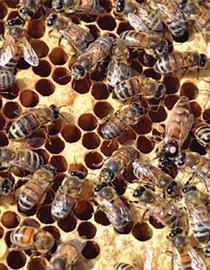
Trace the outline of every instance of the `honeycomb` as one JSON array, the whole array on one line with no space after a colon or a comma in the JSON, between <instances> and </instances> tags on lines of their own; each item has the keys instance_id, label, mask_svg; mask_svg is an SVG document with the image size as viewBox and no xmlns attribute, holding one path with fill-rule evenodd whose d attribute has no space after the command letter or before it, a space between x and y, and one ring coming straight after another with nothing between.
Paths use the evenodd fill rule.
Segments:
<instances>
[{"instance_id":1,"label":"honeycomb","mask_svg":"<svg viewBox=\"0 0 210 270\"><path fill-rule=\"evenodd\" d=\"M170 253L173 249L166 237L169 231L151 216L141 221L141 209L129 202L130 192L126 187L135 178L130 167L122 177L118 177L114 184L119 195L128 199L127 203L134 216L134 226L128 234L118 234L110 224L105 214L92 202L91 191L104 159L106 159L123 144L131 140L141 156L151 160L156 156L157 143L154 139L157 124L164 124L168 113L180 96L185 95L191 100L192 112L196 118L203 117L206 122L210 123L209 83L202 79L208 79L209 68L198 72L194 71L183 75L177 74L168 74L162 77L152 69L156 59L149 55L145 61L145 52L131 51L131 66L139 72L155 79L161 79L167 88L166 95L158 108L155 100L147 100L154 109L143 116L135 126L129 128L116 140L109 142L103 140L100 133L101 119L121 106L120 102L112 99L105 81L107 62L89 76L84 79L72 82L70 70L75 58L71 47L64 41L60 47L55 36L49 37L47 28L41 15L34 20L29 22L26 26L30 38L30 42L40 60L38 67L31 67L22 58L17 67L16 83L6 92L1 92L0 105L0 147L14 144L7 139L7 131L12 121L18 117L24 111L47 104L66 105L62 108L62 112L70 121L66 122L61 118L50 124L47 135L46 130L40 129L36 132L35 136L42 138L34 147L35 151L41 155L45 162L54 165L58 172L51 189L47 193L44 203L26 214L21 213L11 198L0 205L0 270L15 269L44 270L50 259L50 255L44 257L39 255L31 256L30 252L25 252L12 246L10 240L10 234L12 230L22 224L41 227L53 234L57 240L80 239L85 245L82 251L81 264L77 269L111 270L116 262L135 263L141 270L149 250L153 248L152 270L167 270L172 269L173 257ZM87 176L88 180L84 187L77 206L71 215L60 221L53 221L50 212L52 200L66 173L73 168L81 169ZM115 17L111 7L112 3L108 0L101 0L101 5L107 10L107 14L100 14L94 19L73 17L74 21L89 29L95 39L106 32L116 37L124 31L132 28L127 21L120 20ZM210 56L210 45L197 30L192 27L188 41L178 43L173 40L173 48L179 51L197 50ZM0 0L0 34L4 34L4 24L9 19L17 16L18 0ZM183 146L210 158L210 153L200 146L192 135ZM19 179L24 175L11 175L7 172L15 183L16 189L25 182ZM50 1L45 1L46 8L52 7ZM176 170L168 171L173 177L177 174ZM187 174L178 176L188 178ZM206 260L209 270L210 262Z\"/></svg>"}]
</instances>

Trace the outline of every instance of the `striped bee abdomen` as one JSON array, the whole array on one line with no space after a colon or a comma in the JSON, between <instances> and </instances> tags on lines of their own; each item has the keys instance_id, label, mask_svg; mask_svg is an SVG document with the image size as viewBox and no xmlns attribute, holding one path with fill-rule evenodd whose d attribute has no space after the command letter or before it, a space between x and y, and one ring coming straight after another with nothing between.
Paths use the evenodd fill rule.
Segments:
<instances>
[{"instance_id":1,"label":"striped bee abdomen","mask_svg":"<svg viewBox=\"0 0 210 270\"><path fill-rule=\"evenodd\" d=\"M105 139L112 139L118 137L126 128L126 126L120 118L116 117L115 117L111 120L106 124L105 124L101 130L102 134Z\"/></svg>"},{"instance_id":2,"label":"striped bee abdomen","mask_svg":"<svg viewBox=\"0 0 210 270\"><path fill-rule=\"evenodd\" d=\"M137 268L129 264L123 263L117 263L115 266L115 270L137 270Z\"/></svg>"},{"instance_id":3,"label":"striped bee abdomen","mask_svg":"<svg viewBox=\"0 0 210 270\"><path fill-rule=\"evenodd\" d=\"M0 90L4 90L10 87L14 84L16 79L14 74L10 71L5 69L0 69Z\"/></svg>"},{"instance_id":4,"label":"striped bee abdomen","mask_svg":"<svg viewBox=\"0 0 210 270\"><path fill-rule=\"evenodd\" d=\"M196 223L193 227L193 232L196 239L200 242L208 242L209 240L209 229L204 226L203 224L199 223L197 225Z\"/></svg>"},{"instance_id":5,"label":"striped bee abdomen","mask_svg":"<svg viewBox=\"0 0 210 270\"><path fill-rule=\"evenodd\" d=\"M12 243L15 245L24 249L29 249L33 247L34 237L35 233L36 235L37 230L36 228L26 227L28 226L24 226L17 229L12 232L10 238Z\"/></svg>"},{"instance_id":6,"label":"striped bee abdomen","mask_svg":"<svg viewBox=\"0 0 210 270\"><path fill-rule=\"evenodd\" d=\"M205 147L209 147L208 146L210 143L210 125L204 122L201 122L197 124L197 127L195 124L195 126L192 130L194 134L194 135L199 143Z\"/></svg>"},{"instance_id":7,"label":"striped bee abdomen","mask_svg":"<svg viewBox=\"0 0 210 270\"><path fill-rule=\"evenodd\" d=\"M26 170L30 172L33 172L40 168L44 163L44 162L41 156L38 154L30 150L23 150L19 152L18 151L18 155L15 162L14 161L14 165L16 165L22 169ZM21 162L22 160L22 164Z\"/></svg>"}]
</instances>

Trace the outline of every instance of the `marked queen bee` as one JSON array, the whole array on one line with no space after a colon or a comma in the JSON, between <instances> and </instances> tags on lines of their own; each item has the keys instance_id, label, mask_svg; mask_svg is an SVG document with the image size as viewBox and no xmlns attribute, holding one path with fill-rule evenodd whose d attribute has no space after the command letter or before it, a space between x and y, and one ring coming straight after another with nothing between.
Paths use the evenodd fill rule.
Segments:
<instances>
[{"instance_id":1,"label":"marked queen bee","mask_svg":"<svg viewBox=\"0 0 210 270\"><path fill-rule=\"evenodd\" d=\"M114 189L105 182L101 182L101 183L96 185L93 191L94 195L94 198L101 209L103 211L104 211L107 217L113 226L118 232L123 233L124 233L131 229L133 222L130 211L124 203L120 198Z\"/></svg>"},{"instance_id":2,"label":"marked queen bee","mask_svg":"<svg viewBox=\"0 0 210 270\"><path fill-rule=\"evenodd\" d=\"M141 202L146 206L146 210L153 216L157 219L157 221L161 223L165 226L172 228L176 226L177 226L181 213L177 206L171 201L168 200L156 194L151 190L149 186L145 185L140 185L134 190L133 195L133 197Z\"/></svg>"},{"instance_id":3,"label":"marked queen bee","mask_svg":"<svg viewBox=\"0 0 210 270\"><path fill-rule=\"evenodd\" d=\"M85 245L78 240L74 239L75 240L71 240L63 242L59 245L55 253L51 258L49 265L47 268L47 270L69 270L74 268L72 268L78 260L82 250L84 246Z\"/></svg>"},{"instance_id":4,"label":"marked queen bee","mask_svg":"<svg viewBox=\"0 0 210 270\"><path fill-rule=\"evenodd\" d=\"M141 103L142 102L134 102L118 110L113 114L105 118L108 119L108 120L102 128L101 131L103 138L110 140L119 136L123 133L125 129L126 129L131 125L135 125L138 121L141 115L145 114L145 110Z\"/></svg>"},{"instance_id":5,"label":"marked queen bee","mask_svg":"<svg viewBox=\"0 0 210 270\"><path fill-rule=\"evenodd\" d=\"M80 55L72 67L72 75L74 79L78 80L84 78L89 72L93 72L101 62L102 62L109 56L111 48L113 44L114 40L114 38L105 35L98 38L93 42L89 45L89 46L85 51L85 52Z\"/></svg>"},{"instance_id":6,"label":"marked queen bee","mask_svg":"<svg viewBox=\"0 0 210 270\"><path fill-rule=\"evenodd\" d=\"M3 169L8 169L12 170L13 169L18 168L25 171L33 172L40 168L43 164L44 162L41 156L34 152L30 150L26 149L17 148L13 146L10 147L4 147L0 148L0 167Z\"/></svg>"},{"instance_id":7,"label":"marked queen bee","mask_svg":"<svg viewBox=\"0 0 210 270\"><path fill-rule=\"evenodd\" d=\"M14 229L11 234L10 237L12 244L24 250L29 250L39 252L40 254L44 254L49 253L55 243L55 239L53 235L48 232L43 230L44 229L38 229L34 227L28 226L21 226L21 227Z\"/></svg>"},{"instance_id":8,"label":"marked queen bee","mask_svg":"<svg viewBox=\"0 0 210 270\"><path fill-rule=\"evenodd\" d=\"M122 174L126 168L137 156L137 151L133 146L127 145L121 147L113 153L111 157L106 161L105 162L100 172L99 177L98 177L100 181L104 181L109 183L112 182L113 182L117 175Z\"/></svg>"},{"instance_id":9,"label":"marked queen bee","mask_svg":"<svg viewBox=\"0 0 210 270\"><path fill-rule=\"evenodd\" d=\"M64 178L63 182L59 188L52 203L51 213L53 218L58 219L63 219L70 214L77 204L79 198L79 194L83 186L85 180L84 175L82 172L78 171L71 171L69 175Z\"/></svg>"},{"instance_id":10,"label":"marked queen bee","mask_svg":"<svg viewBox=\"0 0 210 270\"><path fill-rule=\"evenodd\" d=\"M26 183L22 186L21 186L18 198L18 204L21 211L25 212L31 209L40 202L40 201L44 199L46 192L53 180L55 176L56 172L55 168L51 166L43 166L42 168L38 169Z\"/></svg>"},{"instance_id":11,"label":"marked queen bee","mask_svg":"<svg viewBox=\"0 0 210 270\"><path fill-rule=\"evenodd\" d=\"M49 34L54 30L56 30L61 36L59 40L60 45L61 41L63 37L73 48L76 52L80 53L85 51L88 46L93 40L94 39L92 35L78 25L74 23L68 18L61 15L59 15L55 13L50 13L46 19L47 26L48 26L52 28L49 33Z\"/></svg>"},{"instance_id":12,"label":"marked queen bee","mask_svg":"<svg viewBox=\"0 0 210 270\"><path fill-rule=\"evenodd\" d=\"M79 13L87 15L91 15L95 16L99 14L99 13L103 13L106 12L104 8L102 7L101 6L98 0L52 0L52 8L59 12L64 12L68 14L77 13Z\"/></svg>"},{"instance_id":13,"label":"marked queen bee","mask_svg":"<svg viewBox=\"0 0 210 270\"><path fill-rule=\"evenodd\" d=\"M187 71L194 69L206 68L207 64L207 57L205 54L201 54L195 51L196 52L182 52L174 51L160 57L155 64L154 68L157 72L162 73L180 72Z\"/></svg>"},{"instance_id":14,"label":"marked queen bee","mask_svg":"<svg viewBox=\"0 0 210 270\"><path fill-rule=\"evenodd\" d=\"M133 171L135 176L140 180L146 180L149 184L153 184L154 186L159 188L163 190L164 195L166 195L170 197L180 197L181 193L182 185L176 181L170 176L164 172L160 169L151 164L151 163L143 161L137 159L132 163L134 171L133 169Z\"/></svg>"},{"instance_id":15,"label":"marked queen bee","mask_svg":"<svg viewBox=\"0 0 210 270\"><path fill-rule=\"evenodd\" d=\"M159 161L163 164L167 164L169 165L174 158L179 154L183 144L189 134L190 131L194 121L194 117L191 113L191 109L189 100L186 96L181 96L172 109L168 116L165 131L165 136L162 142L161 143L161 149L162 155Z\"/></svg>"},{"instance_id":16,"label":"marked queen bee","mask_svg":"<svg viewBox=\"0 0 210 270\"><path fill-rule=\"evenodd\" d=\"M193 231L194 236L202 245L207 256L210 256L209 250L206 247L210 241L210 237L209 233L210 229L210 214L207 207L203 201L203 195L195 186L188 184L187 183L183 189L185 203L187 208L189 221Z\"/></svg>"},{"instance_id":17,"label":"marked queen bee","mask_svg":"<svg viewBox=\"0 0 210 270\"><path fill-rule=\"evenodd\" d=\"M168 237L168 238L176 249L174 252L174 258L175 256L174 265L174 269L178 269L187 270L189 269L194 270L206 270L207 268L203 260L196 250L192 247L189 239L186 235L182 228L178 227L172 230Z\"/></svg>"}]
</instances>

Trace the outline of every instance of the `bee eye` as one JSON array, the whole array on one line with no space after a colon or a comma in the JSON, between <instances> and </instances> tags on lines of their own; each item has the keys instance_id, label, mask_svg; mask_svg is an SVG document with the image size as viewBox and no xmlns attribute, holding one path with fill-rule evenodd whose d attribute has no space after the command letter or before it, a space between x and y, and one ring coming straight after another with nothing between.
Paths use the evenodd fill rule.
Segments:
<instances>
[{"instance_id":1,"label":"bee eye","mask_svg":"<svg viewBox=\"0 0 210 270\"><path fill-rule=\"evenodd\" d=\"M205 67L207 63L207 59L206 55L202 54L200 54L200 65L201 67Z\"/></svg>"},{"instance_id":2,"label":"bee eye","mask_svg":"<svg viewBox=\"0 0 210 270\"><path fill-rule=\"evenodd\" d=\"M177 187L177 183L174 181L168 186L167 191L168 192L166 193L171 194L176 191Z\"/></svg>"},{"instance_id":3,"label":"bee eye","mask_svg":"<svg viewBox=\"0 0 210 270\"><path fill-rule=\"evenodd\" d=\"M165 88L164 84L160 83L158 86L158 88L155 94L155 98L157 99L162 98L165 93Z\"/></svg>"},{"instance_id":4,"label":"bee eye","mask_svg":"<svg viewBox=\"0 0 210 270\"><path fill-rule=\"evenodd\" d=\"M113 172L109 172L109 175L110 179L114 179L115 174Z\"/></svg>"},{"instance_id":5,"label":"bee eye","mask_svg":"<svg viewBox=\"0 0 210 270\"><path fill-rule=\"evenodd\" d=\"M119 0L117 3L116 7L116 11L118 12L122 12L124 10L125 6L125 0Z\"/></svg>"},{"instance_id":6,"label":"bee eye","mask_svg":"<svg viewBox=\"0 0 210 270\"><path fill-rule=\"evenodd\" d=\"M134 190L133 195L133 197L139 197L144 193L145 189L144 187L140 187L139 189Z\"/></svg>"},{"instance_id":7,"label":"bee eye","mask_svg":"<svg viewBox=\"0 0 210 270\"><path fill-rule=\"evenodd\" d=\"M103 187L107 186L107 183L103 182L97 185L96 186L94 189L95 192L99 192Z\"/></svg>"},{"instance_id":8,"label":"bee eye","mask_svg":"<svg viewBox=\"0 0 210 270\"><path fill-rule=\"evenodd\" d=\"M83 67L79 65L75 65L74 64L73 69L76 74L79 74L82 78L85 74L85 71Z\"/></svg>"}]
</instances>

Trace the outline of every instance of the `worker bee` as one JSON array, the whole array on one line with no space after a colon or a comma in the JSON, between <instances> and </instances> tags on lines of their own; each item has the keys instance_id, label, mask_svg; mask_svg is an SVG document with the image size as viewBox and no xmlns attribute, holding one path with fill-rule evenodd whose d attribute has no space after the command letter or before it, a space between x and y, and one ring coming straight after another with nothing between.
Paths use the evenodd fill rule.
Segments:
<instances>
[{"instance_id":1,"label":"worker bee","mask_svg":"<svg viewBox=\"0 0 210 270\"><path fill-rule=\"evenodd\" d=\"M187 137L188 136L194 121L194 117L191 113L190 101L189 100L186 96L181 96L172 109L168 117L165 130L165 136L162 142L161 143L161 149L162 155L159 161L163 164L167 164L169 165L174 158L179 154L182 146Z\"/></svg>"},{"instance_id":2,"label":"worker bee","mask_svg":"<svg viewBox=\"0 0 210 270\"><path fill-rule=\"evenodd\" d=\"M177 253L174 253L176 259L174 261L174 269L190 270L206 270L206 266L203 260L193 247L191 245L190 240L186 235L186 233L181 227L177 227L172 230L168 237L168 238L176 249Z\"/></svg>"},{"instance_id":3,"label":"worker bee","mask_svg":"<svg viewBox=\"0 0 210 270\"><path fill-rule=\"evenodd\" d=\"M115 10L118 16L119 15L126 15L128 20L130 24L134 29L142 32L149 33L153 31L162 32L164 28L163 23L160 18L160 14L153 10L152 10L150 6L142 3L141 5L137 4L136 2L123 0L118 0L116 1Z\"/></svg>"},{"instance_id":4,"label":"worker bee","mask_svg":"<svg viewBox=\"0 0 210 270\"><path fill-rule=\"evenodd\" d=\"M180 7L183 11L185 15L188 19L189 20L193 21L196 26L198 29L204 36L209 35L210 35L210 17L209 12L204 6L200 5L199 4L197 1L187 0L185 1L180 1L179 5Z\"/></svg>"},{"instance_id":5,"label":"worker bee","mask_svg":"<svg viewBox=\"0 0 210 270\"><path fill-rule=\"evenodd\" d=\"M93 191L94 193L94 197L96 201L99 206L105 213L107 217L113 226L118 232L123 233L127 232L127 230L131 228L133 222L130 211L120 198L116 192L113 187L109 186L106 182L100 182L102 183L96 185Z\"/></svg>"},{"instance_id":6,"label":"worker bee","mask_svg":"<svg viewBox=\"0 0 210 270\"><path fill-rule=\"evenodd\" d=\"M71 240L63 242L59 245L55 253L51 258L49 265L49 267L47 267L47 270L69 270L74 268L72 268L78 260L82 250L84 246L79 240L73 239L75 240Z\"/></svg>"},{"instance_id":7,"label":"worker bee","mask_svg":"<svg viewBox=\"0 0 210 270\"><path fill-rule=\"evenodd\" d=\"M100 13L102 13L106 12L105 10L100 4L98 0L52 0L52 8L59 12L64 12L68 14L79 13L96 16Z\"/></svg>"},{"instance_id":8,"label":"worker bee","mask_svg":"<svg viewBox=\"0 0 210 270\"><path fill-rule=\"evenodd\" d=\"M185 168L189 170L191 172L193 172L193 177L197 176L207 187L210 187L210 160L206 157L199 154L195 152L183 152L179 154L175 160L175 164L180 168Z\"/></svg>"},{"instance_id":9,"label":"worker bee","mask_svg":"<svg viewBox=\"0 0 210 270\"><path fill-rule=\"evenodd\" d=\"M26 112L17 119L12 122L12 124L9 129L8 134L9 139L15 141L20 141L25 139L30 136L39 128L45 126L49 124L55 120L60 116L59 108L55 105L53 104L48 107L49 106L44 106L36 109L32 109Z\"/></svg>"},{"instance_id":10,"label":"worker bee","mask_svg":"<svg viewBox=\"0 0 210 270\"><path fill-rule=\"evenodd\" d=\"M118 270L136 270L138 269L134 266L129 264L123 263L118 263L114 265L115 268L113 269Z\"/></svg>"},{"instance_id":11,"label":"worker bee","mask_svg":"<svg viewBox=\"0 0 210 270\"><path fill-rule=\"evenodd\" d=\"M73 78L77 80L85 77L87 73L92 72L97 68L98 64L105 60L108 56L109 56L112 45L114 41L114 38L107 36L102 36L98 38L92 43L91 43L84 53L80 55L72 67L72 74Z\"/></svg>"},{"instance_id":12,"label":"worker bee","mask_svg":"<svg viewBox=\"0 0 210 270\"><path fill-rule=\"evenodd\" d=\"M203 195L195 186L188 184L187 183L183 189L185 203L187 208L189 221L193 231L194 236L198 241L204 245L208 244L209 240L210 240L209 236L210 224L210 214L207 208L207 207L203 201Z\"/></svg>"},{"instance_id":13,"label":"worker bee","mask_svg":"<svg viewBox=\"0 0 210 270\"><path fill-rule=\"evenodd\" d=\"M52 204L51 213L53 218L58 219L63 219L72 212L72 211L77 204L79 198L79 194L81 190L84 183L84 175L82 172L78 171L71 171L69 176L65 177L63 182L59 188L56 194Z\"/></svg>"},{"instance_id":14,"label":"worker bee","mask_svg":"<svg viewBox=\"0 0 210 270\"><path fill-rule=\"evenodd\" d=\"M151 78L147 77L143 75L139 75L126 79L127 80L122 80L117 84L113 90L112 94L112 98L121 100L125 100L141 95L147 98L161 99L164 95L166 91L165 85Z\"/></svg>"},{"instance_id":15,"label":"worker bee","mask_svg":"<svg viewBox=\"0 0 210 270\"><path fill-rule=\"evenodd\" d=\"M18 13L20 17L24 20L28 21L34 18L36 12L40 10L45 16L46 12L44 6L41 4L46 0L21 0L19 4L20 8L18 9Z\"/></svg>"},{"instance_id":16,"label":"worker bee","mask_svg":"<svg viewBox=\"0 0 210 270\"><path fill-rule=\"evenodd\" d=\"M181 193L182 185L176 181L170 176L164 172L160 169L148 162L145 162L137 159L132 163L134 171L133 169L134 174L138 179L142 179L147 181L149 183L163 190L164 194L165 196L165 194L171 197L180 197Z\"/></svg>"},{"instance_id":17,"label":"worker bee","mask_svg":"<svg viewBox=\"0 0 210 270\"><path fill-rule=\"evenodd\" d=\"M131 125L135 125L138 121L141 115L145 114L145 109L142 105L141 102L134 102L118 110L113 114L106 117L108 120L102 128L101 131L103 138L108 139L112 139L117 137L121 135L124 131L126 129Z\"/></svg>"},{"instance_id":18,"label":"worker bee","mask_svg":"<svg viewBox=\"0 0 210 270\"><path fill-rule=\"evenodd\" d=\"M108 66L107 71L107 82L109 86L115 87L119 82L123 81L132 76L136 73L130 66L128 62L129 54L129 49L125 46L119 42L117 41L115 45L112 48L112 53L111 60Z\"/></svg>"},{"instance_id":19,"label":"worker bee","mask_svg":"<svg viewBox=\"0 0 210 270\"><path fill-rule=\"evenodd\" d=\"M207 66L207 57L205 54L201 54L197 52L181 52L176 51L169 53L162 56L158 59L154 66L154 68L157 72L162 73L169 73L177 71L178 72L182 72L188 70L204 68Z\"/></svg>"},{"instance_id":20,"label":"worker bee","mask_svg":"<svg viewBox=\"0 0 210 270\"><path fill-rule=\"evenodd\" d=\"M40 168L42 166L44 161L40 155L32 151L27 149L23 149L15 147L4 147L0 148L0 165L1 169L8 169L18 168L25 171L33 172Z\"/></svg>"},{"instance_id":21,"label":"worker bee","mask_svg":"<svg viewBox=\"0 0 210 270\"><path fill-rule=\"evenodd\" d=\"M14 73L9 70L3 69L2 70L0 66L0 90L4 90L10 87L14 84L16 79Z\"/></svg>"},{"instance_id":22,"label":"worker bee","mask_svg":"<svg viewBox=\"0 0 210 270\"><path fill-rule=\"evenodd\" d=\"M138 32L133 30L128 30L121 33L119 38L122 40L122 44L130 48L132 48L145 49L147 52L159 57L167 53L168 53L169 47L168 41L164 39L162 39L159 35L155 34L151 34L142 32Z\"/></svg>"},{"instance_id":23,"label":"worker bee","mask_svg":"<svg viewBox=\"0 0 210 270\"><path fill-rule=\"evenodd\" d=\"M210 124L207 123L201 120L196 119L196 120L193 125L192 130L193 133L196 139L200 144L206 148L208 148L210 143Z\"/></svg>"},{"instance_id":24,"label":"worker bee","mask_svg":"<svg viewBox=\"0 0 210 270\"><path fill-rule=\"evenodd\" d=\"M62 38L66 39L66 40L73 48L76 52L80 53L85 51L88 46L93 40L94 39L92 35L78 25L72 22L69 18L54 13L50 13L46 20L47 24L47 26L52 27L52 28L49 33L49 34L54 30L56 30L61 36L59 40L59 45L61 42Z\"/></svg>"},{"instance_id":25,"label":"worker bee","mask_svg":"<svg viewBox=\"0 0 210 270\"><path fill-rule=\"evenodd\" d=\"M12 193L13 191L13 184L12 180L8 177L6 177L0 176L0 196L4 196Z\"/></svg>"},{"instance_id":26,"label":"worker bee","mask_svg":"<svg viewBox=\"0 0 210 270\"><path fill-rule=\"evenodd\" d=\"M177 38L181 37L186 33L187 27L187 20L183 12L174 0L153 0L152 2L154 6L154 9L157 9L158 14L159 13L162 20L166 25L175 38L177 37Z\"/></svg>"},{"instance_id":27,"label":"worker bee","mask_svg":"<svg viewBox=\"0 0 210 270\"><path fill-rule=\"evenodd\" d=\"M118 174L122 174L128 165L137 157L137 153L136 149L132 146L126 145L128 146L123 146L116 150L103 166L101 172L100 170L99 179L100 181L111 182L113 182L116 177Z\"/></svg>"},{"instance_id":28,"label":"worker bee","mask_svg":"<svg viewBox=\"0 0 210 270\"><path fill-rule=\"evenodd\" d=\"M18 198L18 204L21 211L25 212L31 209L41 201L39 200L43 200L47 189L48 189L53 180L55 176L56 172L55 168L51 166L43 166L43 167L34 172L34 173L30 179L22 186L21 185L20 192Z\"/></svg>"},{"instance_id":29,"label":"worker bee","mask_svg":"<svg viewBox=\"0 0 210 270\"><path fill-rule=\"evenodd\" d=\"M171 228L175 227L178 223L179 219L181 215L180 211L175 204L174 204L170 201L156 194L152 191L150 186L146 185L140 185L134 190L133 195L133 197L136 198L146 206L146 210L153 216L157 219L157 221L161 223L165 226L167 226Z\"/></svg>"},{"instance_id":30,"label":"worker bee","mask_svg":"<svg viewBox=\"0 0 210 270\"><path fill-rule=\"evenodd\" d=\"M48 232L43 230L44 229L38 229L34 227L30 226L22 226L19 228L17 228L13 230L10 236L10 237L12 244L22 249L26 250L30 250L38 252L41 254L45 254L50 252L55 243L55 239L53 235Z\"/></svg>"},{"instance_id":31,"label":"worker bee","mask_svg":"<svg viewBox=\"0 0 210 270\"><path fill-rule=\"evenodd\" d=\"M14 70L16 66L22 55L23 55L24 60L28 63L33 66L38 66L39 62L38 56L37 55L26 38L25 35L25 31L23 28L23 21L19 18L13 18L15 19L11 19L6 23L5 28L4 42L3 46L0 50L0 67L1 71L3 69L8 70L14 73Z\"/></svg>"}]
</instances>

